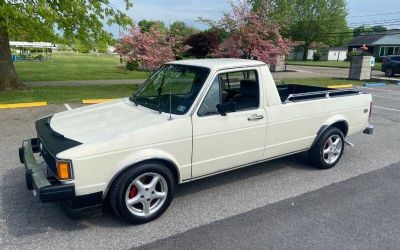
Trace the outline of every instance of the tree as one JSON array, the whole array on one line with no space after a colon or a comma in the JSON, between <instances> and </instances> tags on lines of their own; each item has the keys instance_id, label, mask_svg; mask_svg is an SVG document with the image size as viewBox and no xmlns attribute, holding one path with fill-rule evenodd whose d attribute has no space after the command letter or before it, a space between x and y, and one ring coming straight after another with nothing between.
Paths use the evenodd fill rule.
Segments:
<instances>
[{"instance_id":1,"label":"tree","mask_svg":"<svg viewBox=\"0 0 400 250\"><path fill-rule=\"evenodd\" d=\"M144 19L140 21L139 21L138 25L141 31L142 32L147 33L145 32L150 32L151 27L152 28L156 29L164 34L168 32L168 28L166 26L164 22L157 20L148 20Z\"/></svg>"},{"instance_id":2,"label":"tree","mask_svg":"<svg viewBox=\"0 0 400 250\"><path fill-rule=\"evenodd\" d=\"M160 66L165 63L174 59L174 54L172 49L173 45L167 36L154 27L151 27L148 32L143 32L137 25L133 25L127 34L122 34L120 43L116 44L116 52L129 62L140 62L143 68L149 72L156 70Z\"/></svg>"},{"instance_id":3,"label":"tree","mask_svg":"<svg viewBox=\"0 0 400 250\"><path fill-rule=\"evenodd\" d=\"M228 38L223 41L216 53L217 56L230 57L234 57L250 59L257 59L273 65L279 56L284 56L289 54L292 45L291 41L282 37L280 33L280 26L268 18L267 15L263 16L252 10L246 2L238 2L238 4L232 4L232 13L225 13L221 20L217 24L217 26L227 31L229 34Z\"/></svg>"},{"instance_id":4,"label":"tree","mask_svg":"<svg viewBox=\"0 0 400 250\"><path fill-rule=\"evenodd\" d=\"M387 28L383 26L378 25L380 26L367 27L364 25L354 28L353 31L354 37L356 37L363 33L381 32L383 32L387 31Z\"/></svg>"},{"instance_id":5,"label":"tree","mask_svg":"<svg viewBox=\"0 0 400 250\"><path fill-rule=\"evenodd\" d=\"M109 0L86 0L64 1L46 1L42 0L34 1L6 0L0 0L0 90L6 90L24 88L17 75L11 57L9 42L10 37L22 37L28 40L34 40L57 41L60 35L70 41L76 38L82 40L87 40L92 39L96 41L100 38L112 35L103 30L103 21L106 20L108 24L115 23L121 25L125 25L132 22L123 11L111 7ZM130 0L125 0L125 9L129 9L132 5Z\"/></svg>"},{"instance_id":6,"label":"tree","mask_svg":"<svg viewBox=\"0 0 400 250\"><path fill-rule=\"evenodd\" d=\"M169 33L173 36L187 37L194 34L199 32L199 30L193 27L187 25L185 22L181 21L176 21L172 23L169 28Z\"/></svg>"},{"instance_id":7,"label":"tree","mask_svg":"<svg viewBox=\"0 0 400 250\"><path fill-rule=\"evenodd\" d=\"M351 33L347 26L346 17L348 13L346 9L346 4L345 0L258 0L249 0L252 4L254 10L263 12L281 24L283 28L283 35L297 41L303 42L304 53L303 60L307 59L308 50L311 43L316 42L321 42L330 45L340 45L351 38Z\"/></svg>"},{"instance_id":8,"label":"tree","mask_svg":"<svg viewBox=\"0 0 400 250\"><path fill-rule=\"evenodd\" d=\"M197 58L204 58L213 52L217 50L218 46L217 35L215 32L199 32L201 33L194 34L188 37L184 43L190 47L187 51L189 55L195 56Z\"/></svg>"}]
</instances>

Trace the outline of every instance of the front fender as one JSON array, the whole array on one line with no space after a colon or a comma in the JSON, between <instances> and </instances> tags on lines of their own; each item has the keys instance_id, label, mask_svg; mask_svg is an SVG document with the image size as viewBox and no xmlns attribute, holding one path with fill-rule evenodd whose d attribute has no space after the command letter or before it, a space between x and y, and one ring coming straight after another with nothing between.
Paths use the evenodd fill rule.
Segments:
<instances>
[{"instance_id":1,"label":"front fender","mask_svg":"<svg viewBox=\"0 0 400 250\"><path fill-rule=\"evenodd\" d=\"M175 167L177 172L180 179L182 179L182 176L178 161L170 154L164 151L156 149L144 149L133 152L119 161L116 165L111 172L114 175L108 176L107 187L103 194L104 198L106 196L110 187L114 180L118 177L121 172L134 165L147 160L161 160L166 161L170 163ZM182 182L179 179L178 182Z\"/></svg>"}]
</instances>

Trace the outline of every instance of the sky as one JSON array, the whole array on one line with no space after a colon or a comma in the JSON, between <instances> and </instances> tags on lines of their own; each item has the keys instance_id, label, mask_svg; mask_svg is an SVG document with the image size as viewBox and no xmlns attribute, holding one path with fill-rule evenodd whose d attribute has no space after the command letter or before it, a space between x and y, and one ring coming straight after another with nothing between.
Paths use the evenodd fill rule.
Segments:
<instances>
[{"instance_id":1,"label":"sky","mask_svg":"<svg viewBox=\"0 0 400 250\"><path fill-rule=\"evenodd\" d=\"M177 20L183 21L197 28L202 29L208 28L204 24L197 22L198 17L203 17L216 20L222 16L223 12L227 12L231 9L227 0L133 0L134 6L128 11L128 15L136 21L144 19L155 20L161 20L167 25ZM400 0L347 0L347 7L349 14L347 20L350 27L357 26L361 24L379 24L383 22L387 24L392 24L387 28L400 28ZM122 9L124 5L122 0L110 0L113 6ZM118 26L114 26L105 28L110 31L117 37L119 32Z\"/></svg>"}]
</instances>

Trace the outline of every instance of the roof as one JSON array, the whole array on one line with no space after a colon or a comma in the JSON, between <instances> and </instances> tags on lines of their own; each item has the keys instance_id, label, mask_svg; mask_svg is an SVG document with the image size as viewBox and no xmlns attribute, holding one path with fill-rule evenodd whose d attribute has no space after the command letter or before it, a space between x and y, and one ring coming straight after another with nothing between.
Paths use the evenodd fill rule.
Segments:
<instances>
[{"instance_id":1,"label":"roof","mask_svg":"<svg viewBox=\"0 0 400 250\"><path fill-rule=\"evenodd\" d=\"M11 41L9 42L10 46L20 47L37 48L54 48L56 47L55 44L47 42L33 42L15 41Z\"/></svg>"},{"instance_id":2,"label":"roof","mask_svg":"<svg viewBox=\"0 0 400 250\"><path fill-rule=\"evenodd\" d=\"M382 45L392 45L396 44L400 45L400 34L391 34L383 37L377 41L376 40L375 44Z\"/></svg>"},{"instance_id":3,"label":"roof","mask_svg":"<svg viewBox=\"0 0 400 250\"><path fill-rule=\"evenodd\" d=\"M214 59L199 59L183 60L168 62L171 64L187 65L204 67L217 70L220 69L244 67L258 66L265 65L265 63L257 60L239 59L227 58L218 58Z\"/></svg>"},{"instance_id":4,"label":"roof","mask_svg":"<svg viewBox=\"0 0 400 250\"><path fill-rule=\"evenodd\" d=\"M368 34L364 33L356 37L348 43L348 46L360 46L364 44L368 46L375 45L394 45L399 44L400 46L400 34L399 32L395 32L389 33L391 32L386 32L384 33L378 33Z\"/></svg>"}]
</instances>

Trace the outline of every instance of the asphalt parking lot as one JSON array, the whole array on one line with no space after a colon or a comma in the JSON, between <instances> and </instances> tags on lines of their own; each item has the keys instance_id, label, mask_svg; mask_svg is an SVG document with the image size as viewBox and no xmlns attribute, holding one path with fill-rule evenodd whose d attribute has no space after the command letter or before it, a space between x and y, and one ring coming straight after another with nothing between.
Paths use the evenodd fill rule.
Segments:
<instances>
[{"instance_id":1,"label":"asphalt parking lot","mask_svg":"<svg viewBox=\"0 0 400 250\"><path fill-rule=\"evenodd\" d=\"M293 156L257 165L179 186L174 200L170 208L161 218L148 224L135 226L128 225L116 218L111 212L107 212L102 216L77 220L69 220L55 204L44 204L37 201L25 187L24 170L18 159L17 150L23 139L35 136L34 120L46 115L65 110L65 105L52 105L40 108L0 110L0 249L52 249L56 247L63 249L111 249L126 249L139 246L147 248L159 248L166 242L165 248L251 248L252 244L257 248L298 248L319 249L324 246L330 248L342 248L343 245L328 244L324 245L311 244L308 237L294 237L304 235L304 230L312 230L312 224L301 223L306 219L316 215L318 222L336 230L327 230L330 241L326 241L326 235L322 233L310 235L316 241L346 243L347 248L394 248L400 244L399 233L400 223L399 198L399 185L383 185L397 180L400 157L400 86L391 85L386 87L364 88L362 90L373 94L374 104L372 122L375 126L374 135L370 136L361 134L348 138L356 147L347 147L344 156L335 168L323 171L312 168L299 156ZM342 211L358 209L363 216L358 216L358 213L342 213L334 220L329 220L328 216L305 213L307 206L317 207L328 204ZM384 204L384 210L368 209L356 205L366 198L377 201L369 204ZM300 204L295 217L290 217L284 208L286 203ZM355 232L366 230L363 245L358 241ZM291 227L291 233L283 237L286 232L281 226ZM252 237L254 229L266 237ZM278 226L266 229L268 223ZM382 213L386 214L385 220L380 220ZM210 229L209 234L204 233L204 229ZM363 182L355 178L367 178ZM73 109L79 104L70 104ZM385 181L374 181L383 177ZM286 240L294 244L285 244ZM250 223L243 227L245 221ZM208 237L214 240L205 241ZM292 222L296 226L287 225ZM343 194L343 201L339 194ZM385 236L380 233L387 232Z\"/></svg>"}]
</instances>

